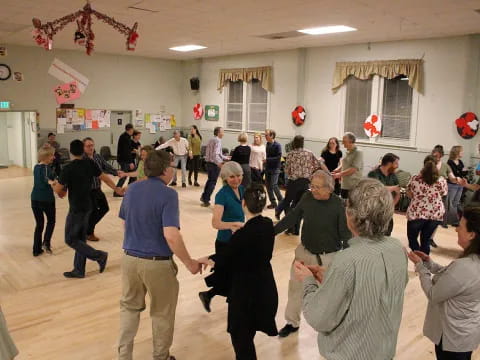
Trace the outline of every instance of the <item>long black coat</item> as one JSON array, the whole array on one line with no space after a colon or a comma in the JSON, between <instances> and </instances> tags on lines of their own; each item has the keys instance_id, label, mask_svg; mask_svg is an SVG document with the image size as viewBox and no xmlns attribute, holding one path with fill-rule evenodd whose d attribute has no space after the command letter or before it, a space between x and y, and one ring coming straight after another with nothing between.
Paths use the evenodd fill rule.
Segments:
<instances>
[{"instance_id":1,"label":"long black coat","mask_svg":"<svg viewBox=\"0 0 480 360\"><path fill-rule=\"evenodd\" d=\"M272 219L261 216L256 216L248 221L241 229L234 233L222 256L218 257L219 265L228 267L230 284L227 297L228 307L228 332L232 333L245 328L263 332L270 336L278 335L275 319L278 306L278 294L270 262L273 250L275 237Z\"/></svg>"}]
</instances>

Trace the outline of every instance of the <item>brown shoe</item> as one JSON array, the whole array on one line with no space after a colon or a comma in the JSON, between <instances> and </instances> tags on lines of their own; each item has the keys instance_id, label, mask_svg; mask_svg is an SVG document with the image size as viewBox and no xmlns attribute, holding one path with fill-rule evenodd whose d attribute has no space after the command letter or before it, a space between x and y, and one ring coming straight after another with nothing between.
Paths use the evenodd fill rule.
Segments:
<instances>
[{"instance_id":1,"label":"brown shoe","mask_svg":"<svg viewBox=\"0 0 480 360\"><path fill-rule=\"evenodd\" d=\"M87 241L99 241L99 238L97 237L93 234L89 235L88 234Z\"/></svg>"}]
</instances>

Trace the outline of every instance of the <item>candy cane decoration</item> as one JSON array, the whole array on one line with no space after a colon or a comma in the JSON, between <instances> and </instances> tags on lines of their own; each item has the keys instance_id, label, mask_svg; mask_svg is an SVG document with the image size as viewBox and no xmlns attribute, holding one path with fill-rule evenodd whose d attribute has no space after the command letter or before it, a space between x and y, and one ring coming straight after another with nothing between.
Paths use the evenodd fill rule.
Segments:
<instances>
[{"instance_id":1,"label":"candy cane decoration","mask_svg":"<svg viewBox=\"0 0 480 360\"><path fill-rule=\"evenodd\" d=\"M198 120L202 118L203 114L203 108L201 104L197 103L193 108L193 116L195 120Z\"/></svg>"}]
</instances>

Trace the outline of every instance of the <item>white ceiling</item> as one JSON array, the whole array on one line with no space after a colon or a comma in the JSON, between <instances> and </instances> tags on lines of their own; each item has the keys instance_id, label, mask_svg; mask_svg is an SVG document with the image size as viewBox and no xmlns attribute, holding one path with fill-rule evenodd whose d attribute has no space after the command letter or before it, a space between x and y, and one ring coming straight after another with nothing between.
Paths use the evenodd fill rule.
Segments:
<instances>
[{"instance_id":1,"label":"white ceiling","mask_svg":"<svg viewBox=\"0 0 480 360\"><path fill-rule=\"evenodd\" d=\"M474 11L480 8L480 0L240 0L91 0L92 7L130 26L137 21L139 25L139 38L136 52L125 51L125 38L106 24L94 20L95 52L125 54L173 59L184 59L319 46L438 37L480 33L480 14ZM39 18L44 23L71 13L84 6L85 0L0 0L0 43L9 44L34 45L31 34L33 17ZM286 32L312 27L341 24L358 28L357 32L317 36L302 36L289 39L273 40L258 38L262 35ZM71 24L54 37L54 48L79 49L73 42L73 35L77 25ZM189 53L180 53L168 50L168 47L197 43L209 48ZM153 13L129 9L129 5L158 11Z\"/></svg>"}]
</instances>

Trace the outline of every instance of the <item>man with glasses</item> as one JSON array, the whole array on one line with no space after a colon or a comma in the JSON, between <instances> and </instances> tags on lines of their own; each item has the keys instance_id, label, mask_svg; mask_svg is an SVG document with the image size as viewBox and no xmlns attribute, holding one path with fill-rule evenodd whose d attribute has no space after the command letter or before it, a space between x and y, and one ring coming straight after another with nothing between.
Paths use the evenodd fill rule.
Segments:
<instances>
[{"instance_id":1,"label":"man with glasses","mask_svg":"<svg viewBox=\"0 0 480 360\"><path fill-rule=\"evenodd\" d=\"M298 222L303 219L301 235L301 242L295 250L295 257L292 263L291 274L289 282L288 299L285 315L287 323L279 332L279 337L285 337L298 330L300 323L300 318L302 306L303 284L295 279L293 265L294 261L299 261L306 265L320 265L324 267L328 267L336 252L348 246L347 241L351 238L351 234L347 227L345 211L342 201L337 195L333 194L334 188L334 180L330 174L322 170L318 170L313 174L310 187L311 191L306 192L293 210L279 222L275 226L275 234L278 234L293 226Z\"/></svg>"}]
</instances>

